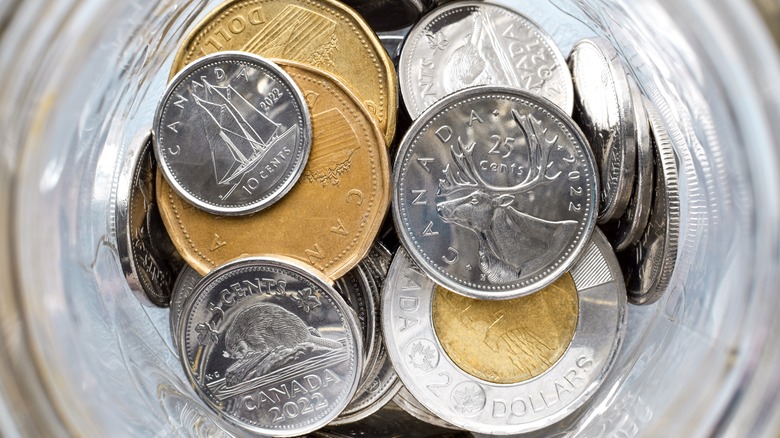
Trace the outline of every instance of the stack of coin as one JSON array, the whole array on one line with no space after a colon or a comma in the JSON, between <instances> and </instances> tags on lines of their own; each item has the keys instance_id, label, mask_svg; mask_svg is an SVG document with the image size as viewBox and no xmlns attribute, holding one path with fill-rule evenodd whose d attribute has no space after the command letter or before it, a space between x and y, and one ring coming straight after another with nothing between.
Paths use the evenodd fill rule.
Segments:
<instances>
[{"instance_id":1,"label":"stack of coin","mask_svg":"<svg viewBox=\"0 0 780 438\"><path fill-rule=\"evenodd\" d=\"M117 246L128 283L144 305L170 306L170 332L193 390L218 416L242 433L295 436L355 422L400 408L430 425L487 434L517 434L546 428L588 403L614 364L624 335L627 299L638 305L656 302L670 283L677 255L679 212L676 157L660 116L621 63L618 53L605 39L586 39L575 45L567 62L549 35L526 16L507 8L479 1L434 2L417 0L351 1L349 7L334 0L229 0L210 12L182 41L149 136L128 154L116 203Z\"/></svg>"}]
</instances>

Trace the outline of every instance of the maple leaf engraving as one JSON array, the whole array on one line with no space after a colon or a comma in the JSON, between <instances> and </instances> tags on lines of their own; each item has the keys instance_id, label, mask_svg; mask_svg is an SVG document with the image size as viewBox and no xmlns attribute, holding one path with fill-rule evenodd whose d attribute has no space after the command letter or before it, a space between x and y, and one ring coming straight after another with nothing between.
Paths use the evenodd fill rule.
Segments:
<instances>
[{"instance_id":1,"label":"maple leaf engraving","mask_svg":"<svg viewBox=\"0 0 780 438\"><path fill-rule=\"evenodd\" d=\"M412 344L409 354L409 360L412 366L427 372L432 370L434 367L434 361L436 357L435 351L429 346L425 345L420 342Z\"/></svg>"},{"instance_id":2,"label":"maple leaf engraving","mask_svg":"<svg viewBox=\"0 0 780 438\"><path fill-rule=\"evenodd\" d=\"M445 37L441 31L435 33L427 32L424 34L427 40L429 46L433 51L438 50L445 51L445 50L449 44L449 40Z\"/></svg>"},{"instance_id":3,"label":"maple leaf engraving","mask_svg":"<svg viewBox=\"0 0 780 438\"><path fill-rule=\"evenodd\" d=\"M206 323L201 323L196 326L195 330L198 334L197 339L200 345L212 344L216 344L219 339L219 332L211 325L211 321Z\"/></svg>"},{"instance_id":4,"label":"maple leaf engraving","mask_svg":"<svg viewBox=\"0 0 780 438\"><path fill-rule=\"evenodd\" d=\"M302 309L305 313L309 313L312 309L320 305L320 301L312 289L307 287L303 289L299 290L293 295L290 296L295 302L298 307Z\"/></svg>"},{"instance_id":5,"label":"maple leaf engraving","mask_svg":"<svg viewBox=\"0 0 780 438\"><path fill-rule=\"evenodd\" d=\"M472 414L478 412L484 408L486 401L485 393L478 385L471 383L460 384L454 391L453 389L452 397L456 404L455 408L462 414Z\"/></svg>"}]
</instances>

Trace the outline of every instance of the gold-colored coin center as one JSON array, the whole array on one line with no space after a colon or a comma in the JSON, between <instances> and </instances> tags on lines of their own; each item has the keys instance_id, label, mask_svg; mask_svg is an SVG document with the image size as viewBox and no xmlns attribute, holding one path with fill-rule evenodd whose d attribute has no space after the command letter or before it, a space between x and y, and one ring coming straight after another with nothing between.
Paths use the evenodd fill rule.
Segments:
<instances>
[{"instance_id":1,"label":"gold-colored coin center","mask_svg":"<svg viewBox=\"0 0 780 438\"><path fill-rule=\"evenodd\" d=\"M567 349L574 335L578 318L578 294L571 275L567 273L553 284L531 295L514 299L497 301L478 300L462 296L437 285L434 294L432 312L433 324L436 334L446 353L455 364L468 374L486 381L502 384L512 384L528 380L540 375L556 363Z\"/></svg>"}]
</instances>

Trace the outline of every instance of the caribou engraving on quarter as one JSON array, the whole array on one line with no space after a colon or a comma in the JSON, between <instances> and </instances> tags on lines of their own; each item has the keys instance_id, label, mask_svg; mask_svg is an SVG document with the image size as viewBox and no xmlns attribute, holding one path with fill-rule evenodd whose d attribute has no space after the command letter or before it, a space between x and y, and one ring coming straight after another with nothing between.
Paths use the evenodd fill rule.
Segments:
<instances>
[{"instance_id":1,"label":"caribou engraving on quarter","mask_svg":"<svg viewBox=\"0 0 780 438\"><path fill-rule=\"evenodd\" d=\"M156 152L166 179L179 194L195 206L215 214L248 214L266 207L282 197L301 175L311 146L311 120L301 92L283 70L263 58L238 52L225 52L203 58L190 65L173 79L159 108L155 120Z\"/></svg>"},{"instance_id":2,"label":"caribou engraving on quarter","mask_svg":"<svg viewBox=\"0 0 780 438\"><path fill-rule=\"evenodd\" d=\"M555 281L577 258L594 227L598 193L593 158L579 130L565 113L553 105L528 93L501 87L479 87L456 93L434 106L417 121L401 145L394 172L393 212L404 244L419 264L438 282L445 287L476 298L505 298L529 294Z\"/></svg>"}]
</instances>

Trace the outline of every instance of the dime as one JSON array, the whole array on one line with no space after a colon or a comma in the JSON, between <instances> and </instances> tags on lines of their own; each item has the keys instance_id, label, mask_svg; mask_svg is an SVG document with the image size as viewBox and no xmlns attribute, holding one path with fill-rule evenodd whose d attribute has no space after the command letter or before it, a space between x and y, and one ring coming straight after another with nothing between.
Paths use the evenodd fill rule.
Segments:
<instances>
[{"instance_id":1,"label":"dime","mask_svg":"<svg viewBox=\"0 0 780 438\"><path fill-rule=\"evenodd\" d=\"M256 54L269 58L295 61L332 74L347 83L376 119L384 135L385 142L389 146L394 138L397 109L397 80L392 62L374 33L357 13L336 0L230 0L215 9L190 32L181 45L173 63L171 76L196 59L215 52L227 50L239 50Z\"/></svg>"},{"instance_id":2,"label":"dime","mask_svg":"<svg viewBox=\"0 0 780 438\"><path fill-rule=\"evenodd\" d=\"M238 260L215 270L201 281L185 304L179 343L185 372L196 391L208 406L228 421L253 433L277 436L302 435L325 425L338 415L354 395L362 369L360 331L353 314L338 293L313 270L292 260L265 257Z\"/></svg>"},{"instance_id":3,"label":"dime","mask_svg":"<svg viewBox=\"0 0 780 438\"><path fill-rule=\"evenodd\" d=\"M443 97L456 91L478 85L505 85L519 88L548 99L570 114L573 106L573 91L571 77L565 59L552 39L533 22L514 11L501 6L479 1L464 1L449 4L435 9L415 25L402 49L399 65L399 81L405 106L412 119L417 118L424 110Z\"/></svg>"},{"instance_id":4,"label":"dime","mask_svg":"<svg viewBox=\"0 0 780 438\"><path fill-rule=\"evenodd\" d=\"M398 406L415 418L426 423L439 427L450 429L461 429L447 422L438 417L417 401L411 393L402 385L402 386L396 395L393 400Z\"/></svg>"},{"instance_id":5,"label":"dime","mask_svg":"<svg viewBox=\"0 0 780 438\"><path fill-rule=\"evenodd\" d=\"M178 277L174 286L170 304L170 326L173 343L177 352L179 349L179 344L178 346L181 315L186 301L202 278L200 274L188 265L185 265Z\"/></svg>"},{"instance_id":6,"label":"dime","mask_svg":"<svg viewBox=\"0 0 780 438\"><path fill-rule=\"evenodd\" d=\"M383 137L376 124L362 105L338 80L322 72L297 64L282 62L283 66L304 91L312 115L314 139L310 156L301 179L284 198L268 209L250 216L234 217L215 216L189 206L164 183L157 185L162 217L175 245L187 262L202 275L220 265L246 255L277 254L292 257L315 267L331 279L340 277L354 267L366 254L378 232L389 205L389 164Z\"/></svg>"},{"instance_id":7,"label":"dime","mask_svg":"<svg viewBox=\"0 0 780 438\"><path fill-rule=\"evenodd\" d=\"M344 3L353 8L361 15L372 29L377 32L386 32L404 28L412 25L417 22L426 9L426 7L421 0L345 0Z\"/></svg>"},{"instance_id":8,"label":"dime","mask_svg":"<svg viewBox=\"0 0 780 438\"><path fill-rule=\"evenodd\" d=\"M654 164L649 122L645 106L645 99L633 78L629 77L629 83L632 96L632 105L635 114L636 126L635 134L637 147L637 154L636 175L631 197L623 215L616 220L608 222L602 226L602 230L611 242L616 251L622 251L640 239L647 225L650 213L653 187Z\"/></svg>"},{"instance_id":9,"label":"dime","mask_svg":"<svg viewBox=\"0 0 780 438\"><path fill-rule=\"evenodd\" d=\"M519 371L514 377L525 379L512 383L497 383L479 378L460 368L447 353L436 330L434 319L437 286L414 263L404 250L398 250L390 270L383 297L383 330L387 347L396 370L407 389L422 405L446 422L474 432L505 435L524 433L540 429L562 419L584 404L595 392L613 365L625 331L626 293L620 268L608 242L600 231L595 231L583 257L570 271L577 293L577 313L569 317L576 320L576 327L561 357L546 350L551 346L533 337L540 333L520 327L524 324L508 311L490 315L464 308L461 315L450 312L448 318L459 318L466 331L480 331L485 335L471 339L484 351L503 350L506 355L502 361L515 364ZM552 321L557 318L552 308L538 309ZM535 369L532 373L528 365L548 361L544 370Z\"/></svg>"},{"instance_id":10,"label":"dime","mask_svg":"<svg viewBox=\"0 0 780 438\"><path fill-rule=\"evenodd\" d=\"M586 135L594 154L599 171L601 182L601 201L599 209L599 224L622 216L630 199L636 166L636 123L632 97L626 73L616 51L608 41L602 38L582 39L574 46L569 58L575 92L573 116Z\"/></svg>"},{"instance_id":11,"label":"dime","mask_svg":"<svg viewBox=\"0 0 780 438\"><path fill-rule=\"evenodd\" d=\"M276 65L258 56L237 52L224 52L204 57L189 65L172 80L157 110L154 122L155 152L166 180L178 194L197 207L214 214L237 215L252 213L267 207L283 197L302 174L311 146L311 120L303 95L287 74Z\"/></svg>"},{"instance_id":12,"label":"dime","mask_svg":"<svg viewBox=\"0 0 780 438\"><path fill-rule=\"evenodd\" d=\"M598 200L597 177L592 155L581 132L568 115L548 101L526 92L504 87L477 87L455 93L436 104L417 119L403 140L395 162L393 178L393 215L402 243L424 270L439 284L458 293L480 299L504 299L530 294L548 285L564 274L582 253L595 225Z\"/></svg>"},{"instance_id":13,"label":"dime","mask_svg":"<svg viewBox=\"0 0 780 438\"><path fill-rule=\"evenodd\" d=\"M655 184L649 222L640 241L618 254L626 281L629 300L634 304L650 304L656 302L663 294L669 285L675 268L677 258L680 227L680 212L679 181L676 158L671 139L666 130L661 116L652 102L646 98L645 106L652 130L655 162Z\"/></svg>"},{"instance_id":14,"label":"dime","mask_svg":"<svg viewBox=\"0 0 780 438\"><path fill-rule=\"evenodd\" d=\"M142 304L168 307L176 278L184 263L165 230L160 215L155 197L155 180L156 164L152 151L152 139L151 135L137 147L131 147L123 164L118 183L114 223L117 241L117 252L127 283Z\"/></svg>"}]
</instances>

